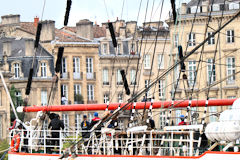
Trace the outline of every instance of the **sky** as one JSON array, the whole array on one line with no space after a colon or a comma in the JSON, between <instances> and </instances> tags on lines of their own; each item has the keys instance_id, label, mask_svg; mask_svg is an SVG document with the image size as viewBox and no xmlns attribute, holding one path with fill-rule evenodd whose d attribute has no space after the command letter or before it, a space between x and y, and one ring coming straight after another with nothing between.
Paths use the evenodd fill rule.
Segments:
<instances>
[{"instance_id":1,"label":"sky","mask_svg":"<svg viewBox=\"0 0 240 160\"><path fill-rule=\"evenodd\" d=\"M137 17L139 9L140 3L142 1L140 10L139 14L138 25L142 25L143 22L145 22L145 16L147 5L148 3L147 16L146 21L158 21L160 16L162 0L72 0L72 4L70 13L68 26L75 26L78 21L82 19L88 19L99 24L103 22L111 21L115 21L118 16L118 19L123 19L126 21L137 21ZM21 14L21 21L24 22L29 21L27 22L33 21L34 17L38 16L41 20L55 20L56 27L59 28L63 27L63 24L66 6L66 0L8 0L7 1L1 0L0 11L0 16L11 14ZM160 20L168 19L168 14L171 9L170 0L165 0L164 2L162 15ZM190 0L176 0L177 7L182 3ZM45 8L44 5L44 1L45 1Z\"/></svg>"}]
</instances>

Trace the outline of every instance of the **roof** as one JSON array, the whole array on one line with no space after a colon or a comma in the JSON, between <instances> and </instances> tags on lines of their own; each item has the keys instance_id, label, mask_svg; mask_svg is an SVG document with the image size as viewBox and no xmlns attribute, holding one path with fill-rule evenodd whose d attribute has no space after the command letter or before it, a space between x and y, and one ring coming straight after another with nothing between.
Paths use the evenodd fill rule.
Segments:
<instances>
[{"instance_id":1,"label":"roof","mask_svg":"<svg viewBox=\"0 0 240 160\"><path fill-rule=\"evenodd\" d=\"M197 6L198 5L198 1L200 1L199 4L201 7L202 3L202 2L207 1L208 1L208 0L191 0L187 5L188 7L193 6ZM209 4L212 4L212 2L215 4L224 4L224 3L225 0L209 0L209 1ZM225 3L229 3L238 1L240 0L233 0L229 1L226 1Z\"/></svg>"},{"instance_id":2,"label":"roof","mask_svg":"<svg viewBox=\"0 0 240 160\"><path fill-rule=\"evenodd\" d=\"M13 38L7 38L5 37L0 39L0 58L2 61L0 61L0 64L3 64L3 46L3 42L11 42L11 55L8 57L9 69L11 72L11 63L15 61L20 61L21 65L21 69L23 73L24 77L28 77L29 71L30 67L31 68L33 60L33 56L27 57L25 55L25 41L30 39L23 38L19 39ZM36 73L37 69L37 62L40 60L44 60L48 61L48 65L49 63L51 73L54 74L54 63L53 56L46 50L40 45L39 46L36 52L36 56L34 70L34 76Z\"/></svg>"},{"instance_id":3,"label":"roof","mask_svg":"<svg viewBox=\"0 0 240 160\"><path fill-rule=\"evenodd\" d=\"M67 42L88 42L88 40L84 39L79 37L74 34L69 33L64 31L65 30L62 30L55 28L55 39L56 41ZM24 30L24 31L34 35L36 34L37 27L35 27L33 22L21 22L20 25L20 29Z\"/></svg>"},{"instance_id":4,"label":"roof","mask_svg":"<svg viewBox=\"0 0 240 160\"><path fill-rule=\"evenodd\" d=\"M106 28L105 27L101 27L98 25L93 25L93 37L95 38L106 37ZM77 28L74 26L68 26L64 27L64 29L71 32L76 34L77 32Z\"/></svg>"}]
</instances>

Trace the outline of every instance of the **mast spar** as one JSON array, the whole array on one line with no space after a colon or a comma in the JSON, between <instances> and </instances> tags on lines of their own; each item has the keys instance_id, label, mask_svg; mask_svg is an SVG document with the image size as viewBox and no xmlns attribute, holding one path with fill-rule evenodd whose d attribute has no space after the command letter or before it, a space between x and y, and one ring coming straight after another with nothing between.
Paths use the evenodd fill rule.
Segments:
<instances>
[{"instance_id":1,"label":"mast spar","mask_svg":"<svg viewBox=\"0 0 240 160\"><path fill-rule=\"evenodd\" d=\"M18 107L18 112L25 112L52 111L82 111L105 110L107 106L107 104L75 104L73 105L66 105L46 106L38 106L22 107ZM226 106L234 104L232 103L237 99L211 99L213 100L208 100L208 106ZM172 101L156 101L158 102L153 102L153 109L162 108L168 108L172 106ZM174 108L183 108L188 106L189 102L189 100L182 100L180 101L174 101L174 105L173 103ZM204 107L206 104L206 100L192 100L191 105L191 107ZM120 108L124 106L128 103L110 103L108 107L108 110L114 110L118 108L120 104ZM151 102L146 102L148 103L142 102L137 102L136 105L135 109L144 109L145 103L146 105L147 110L151 104ZM131 109L131 104L130 104L127 109Z\"/></svg>"}]
</instances>

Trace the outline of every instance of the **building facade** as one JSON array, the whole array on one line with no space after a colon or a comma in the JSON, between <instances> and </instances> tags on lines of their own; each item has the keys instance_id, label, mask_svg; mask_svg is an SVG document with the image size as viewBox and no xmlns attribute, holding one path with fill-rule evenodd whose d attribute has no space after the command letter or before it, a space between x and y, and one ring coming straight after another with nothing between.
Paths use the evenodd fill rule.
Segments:
<instances>
[{"instance_id":1,"label":"building facade","mask_svg":"<svg viewBox=\"0 0 240 160\"><path fill-rule=\"evenodd\" d=\"M238 46L239 40L237 36L239 32L238 26L239 24L239 18L237 18L217 34L204 44L204 48L200 48L191 56L185 61L186 69L185 73L187 76L187 81L182 78L183 72L181 75L178 87L176 91L176 99L185 99L191 97L194 99L206 99L207 95L211 99L230 99L239 97L239 86L240 84L238 78L239 75L235 74L239 69L235 66L239 60L239 48ZM193 0L188 3L189 4L183 3L179 11L179 19L178 25L174 25L173 21L169 19L168 24L170 28L170 35L172 51L169 56L172 57L172 64L179 60L178 53L178 46L181 45L183 49L184 54L188 53L199 44L207 37L217 30L218 28L232 18L239 7L239 1L224 2L223 0L215 2L213 5L207 1L203 0L198 4L198 0ZM206 119L209 123L218 119L218 113L229 107L216 107L208 107L208 113ZM172 82L176 84L177 79L179 75L180 66L175 69L171 76ZM192 112L196 112L203 116L203 108L191 108ZM179 117L180 114L185 114L185 111L177 110L175 113L175 117ZM211 14L211 19L208 28L206 28L208 21L208 15ZM210 89L208 94L208 85L213 85ZM194 25L193 21L195 13L196 13ZM194 85L193 93L190 91Z\"/></svg>"}]
</instances>

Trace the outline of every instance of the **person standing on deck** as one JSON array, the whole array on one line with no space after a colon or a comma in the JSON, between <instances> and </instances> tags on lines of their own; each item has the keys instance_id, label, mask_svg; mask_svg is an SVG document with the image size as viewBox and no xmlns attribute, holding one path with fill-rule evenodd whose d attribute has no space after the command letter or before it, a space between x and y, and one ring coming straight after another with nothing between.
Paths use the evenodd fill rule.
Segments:
<instances>
[{"instance_id":1,"label":"person standing on deck","mask_svg":"<svg viewBox=\"0 0 240 160\"><path fill-rule=\"evenodd\" d=\"M59 118L59 116L57 113L55 116L51 121L48 127L50 129L51 127L51 130L55 130L51 132L52 138L56 138L53 140L52 141L53 144L51 145L57 145L58 147L60 143L59 142L60 133L60 129L64 129L64 125L63 120L62 122Z\"/></svg>"},{"instance_id":2,"label":"person standing on deck","mask_svg":"<svg viewBox=\"0 0 240 160\"><path fill-rule=\"evenodd\" d=\"M88 128L89 129L90 124L87 120L87 115L83 115L83 122L81 124L81 129L83 130L82 135L83 138L87 138L88 133L87 132Z\"/></svg>"},{"instance_id":3,"label":"person standing on deck","mask_svg":"<svg viewBox=\"0 0 240 160\"><path fill-rule=\"evenodd\" d=\"M185 120L185 116L184 115L180 115L181 123L180 121L178 125L189 125L183 120Z\"/></svg>"},{"instance_id":4,"label":"person standing on deck","mask_svg":"<svg viewBox=\"0 0 240 160\"><path fill-rule=\"evenodd\" d=\"M89 129L93 129L91 128L101 120L98 116L98 112L95 112L94 114L94 118L92 120L90 124ZM97 136L100 136L101 132L96 132L96 135L98 139L99 137ZM97 127L96 129L97 131L102 129L100 128L102 127Z\"/></svg>"}]
</instances>

